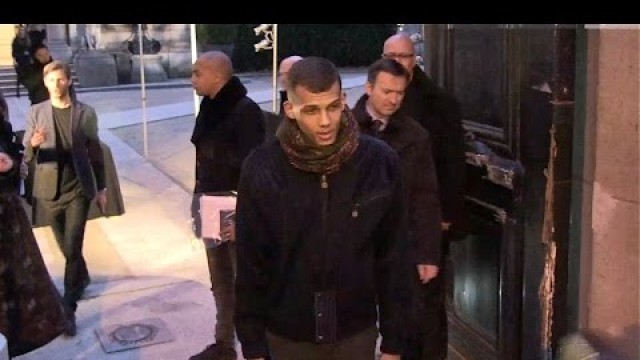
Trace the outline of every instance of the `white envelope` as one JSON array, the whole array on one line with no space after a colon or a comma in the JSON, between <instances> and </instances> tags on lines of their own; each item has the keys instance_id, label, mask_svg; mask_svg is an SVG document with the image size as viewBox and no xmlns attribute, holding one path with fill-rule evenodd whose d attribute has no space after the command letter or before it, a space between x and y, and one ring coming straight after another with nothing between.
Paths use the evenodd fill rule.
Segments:
<instances>
[{"instance_id":1,"label":"white envelope","mask_svg":"<svg viewBox=\"0 0 640 360\"><path fill-rule=\"evenodd\" d=\"M236 196L222 196L202 195L200 198L201 233L202 239L212 239L216 241L223 241L223 238L220 234L223 223L225 219L221 218L221 214L230 214L235 212L236 202Z\"/></svg>"}]
</instances>

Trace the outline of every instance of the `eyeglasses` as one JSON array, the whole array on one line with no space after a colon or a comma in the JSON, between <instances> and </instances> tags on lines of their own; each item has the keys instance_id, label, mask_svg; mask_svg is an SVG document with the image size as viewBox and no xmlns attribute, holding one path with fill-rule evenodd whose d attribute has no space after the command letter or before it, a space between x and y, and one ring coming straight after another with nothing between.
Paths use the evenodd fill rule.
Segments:
<instances>
[{"instance_id":1,"label":"eyeglasses","mask_svg":"<svg viewBox=\"0 0 640 360\"><path fill-rule=\"evenodd\" d=\"M403 59L407 59L412 57L416 54L412 53L383 53L382 56L384 58L388 58L393 59L398 58Z\"/></svg>"}]
</instances>

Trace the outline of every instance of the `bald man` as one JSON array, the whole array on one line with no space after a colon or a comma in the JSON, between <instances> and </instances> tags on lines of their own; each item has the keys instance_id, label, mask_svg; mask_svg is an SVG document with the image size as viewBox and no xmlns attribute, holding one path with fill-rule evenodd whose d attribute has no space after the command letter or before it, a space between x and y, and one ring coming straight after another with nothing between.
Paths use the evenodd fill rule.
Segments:
<instances>
[{"instance_id":1,"label":"bald man","mask_svg":"<svg viewBox=\"0 0 640 360\"><path fill-rule=\"evenodd\" d=\"M464 205L463 190L465 166L464 139L460 108L459 104L453 95L433 82L416 63L416 56L413 42L407 33L399 33L389 37L385 42L383 48L383 57L393 59L402 64L410 72L410 81L405 91L405 95L399 111L409 115L421 124L430 133L432 141L432 151L435 163L442 214L442 251L438 256L440 260L438 266L431 266L427 276L430 280L416 294L416 311L423 311L423 314L414 314L413 318L418 320L406 351L402 356L403 360L431 359L436 360L445 359L447 354L447 322L445 304L445 267L448 250L448 242L452 235L451 230L459 229L464 217Z\"/></svg>"},{"instance_id":2,"label":"bald man","mask_svg":"<svg viewBox=\"0 0 640 360\"><path fill-rule=\"evenodd\" d=\"M278 75L280 84L280 107L279 114L284 114L283 109L283 105L287 98L287 92L286 90L288 82L288 73L293 64L303 58L297 55L293 55L283 59L280 63L278 71Z\"/></svg>"},{"instance_id":3,"label":"bald man","mask_svg":"<svg viewBox=\"0 0 640 360\"><path fill-rule=\"evenodd\" d=\"M247 96L247 89L233 73L233 66L228 56L220 51L202 53L193 66L191 81L195 91L202 99L191 139L196 151L195 185L192 206L194 229L197 236L201 237L201 228L199 212L199 199L202 194L221 194L237 189L242 164L245 158L255 147L263 142L265 133L263 112L257 104ZM235 343L235 327L233 321L235 298L234 284L235 272L235 241L226 241L207 246L206 251L213 295L217 310L215 330L215 343L208 346L200 353L191 357L190 360L236 360ZM232 225L225 236L232 237Z\"/></svg>"}]
</instances>

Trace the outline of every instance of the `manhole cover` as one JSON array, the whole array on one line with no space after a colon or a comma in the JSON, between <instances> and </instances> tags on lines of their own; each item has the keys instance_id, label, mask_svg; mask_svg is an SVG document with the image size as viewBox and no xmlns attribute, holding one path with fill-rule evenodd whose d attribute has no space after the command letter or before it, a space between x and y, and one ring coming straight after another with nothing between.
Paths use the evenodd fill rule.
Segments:
<instances>
[{"instance_id":1,"label":"manhole cover","mask_svg":"<svg viewBox=\"0 0 640 360\"><path fill-rule=\"evenodd\" d=\"M105 351L108 353L161 343L173 341L174 337L171 332L167 329L166 325L160 318L150 318L124 324L117 324L101 327L96 329L96 333Z\"/></svg>"},{"instance_id":2,"label":"manhole cover","mask_svg":"<svg viewBox=\"0 0 640 360\"><path fill-rule=\"evenodd\" d=\"M129 325L123 325L115 329L112 333L112 337L117 341L122 343L133 342L139 342L149 340L152 336L155 330L152 326L145 324L133 324Z\"/></svg>"}]
</instances>

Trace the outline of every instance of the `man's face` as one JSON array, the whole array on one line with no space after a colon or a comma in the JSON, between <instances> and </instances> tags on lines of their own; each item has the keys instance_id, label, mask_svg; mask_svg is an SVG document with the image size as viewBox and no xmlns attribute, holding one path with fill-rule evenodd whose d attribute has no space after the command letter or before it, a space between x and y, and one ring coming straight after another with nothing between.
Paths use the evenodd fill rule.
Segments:
<instances>
[{"instance_id":1,"label":"man's face","mask_svg":"<svg viewBox=\"0 0 640 360\"><path fill-rule=\"evenodd\" d=\"M197 60L193 66L191 78L192 86L198 96L205 96L212 97L216 95L219 90L220 77L217 71L216 72L212 63L200 60Z\"/></svg>"},{"instance_id":2,"label":"man's face","mask_svg":"<svg viewBox=\"0 0 640 360\"><path fill-rule=\"evenodd\" d=\"M328 91L319 93L313 93L301 86L297 86L289 95L289 100L283 105L288 118L294 119L301 130L315 145L322 146L332 145L336 140L340 124L341 115L344 108L345 95L341 91L338 81Z\"/></svg>"},{"instance_id":3,"label":"man's face","mask_svg":"<svg viewBox=\"0 0 640 360\"><path fill-rule=\"evenodd\" d=\"M369 96L368 103L375 112L382 116L388 117L395 113L399 108L404 97L407 80L402 76L394 76L386 72L380 72L377 76L376 80L374 84L367 82L365 88L367 95Z\"/></svg>"},{"instance_id":4,"label":"man's face","mask_svg":"<svg viewBox=\"0 0 640 360\"><path fill-rule=\"evenodd\" d=\"M69 94L69 87L71 83L70 80L62 69L49 72L49 73L44 76L44 83L49 92L51 97L61 99Z\"/></svg>"},{"instance_id":5,"label":"man's face","mask_svg":"<svg viewBox=\"0 0 640 360\"><path fill-rule=\"evenodd\" d=\"M413 44L409 39L400 38L385 42L383 50L383 58L391 58L397 61L403 65L411 75L413 72L413 70L416 63L416 59Z\"/></svg>"},{"instance_id":6,"label":"man's face","mask_svg":"<svg viewBox=\"0 0 640 360\"><path fill-rule=\"evenodd\" d=\"M34 53L34 57L38 60L39 63L44 64L48 63L51 58L49 50L46 48L40 48Z\"/></svg>"}]
</instances>

